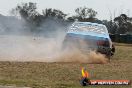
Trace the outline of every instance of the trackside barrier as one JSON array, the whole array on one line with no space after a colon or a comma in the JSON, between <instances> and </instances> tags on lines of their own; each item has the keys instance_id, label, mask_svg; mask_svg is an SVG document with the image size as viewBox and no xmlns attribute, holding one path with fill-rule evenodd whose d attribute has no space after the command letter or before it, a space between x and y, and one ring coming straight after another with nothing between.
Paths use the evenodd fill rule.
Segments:
<instances>
[{"instance_id":1,"label":"trackside barrier","mask_svg":"<svg viewBox=\"0 0 132 88\"><path fill-rule=\"evenodd\" d=\"M123 43L127 43L132 44L132 34L110 34L110 37L113 42Z\"/></svg>"}]
</instances>

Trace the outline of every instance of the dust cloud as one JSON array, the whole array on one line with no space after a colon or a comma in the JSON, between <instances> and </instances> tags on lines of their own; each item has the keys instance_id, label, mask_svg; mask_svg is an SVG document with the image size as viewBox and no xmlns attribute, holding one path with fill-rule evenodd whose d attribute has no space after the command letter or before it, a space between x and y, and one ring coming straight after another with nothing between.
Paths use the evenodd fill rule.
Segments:
<instances>
[{"instance_id":1,"label":"dust cloud","mask_svg":"<svg viewBox=\"0 0 132 88\"><path fill-rule=\"evenodd\" d=\"M24 21L20 22L19 20L15 21L14 19L12 23L12 20L6 20L8 21L8 25L6 21L6 23L8 26L9 31L8 29L4 30L4 27L1 27L0 36L0 61L8 61L27 62L34 62L32 61L39 62L71 62L90 63L107 63L107 59L102 55L101 54L97 54L94 52L93 51L88 54L85 54L80 51L81 50L75 49L71 50L65 49L67 50L62 50L62 43L66 34L66 31L63 30L67 28L65 26L59 25L55 22L52 22L51 20L44 24L40 27L38 29L40 32L39 33L31 32L28 27L24 26L25 25ZM55 31L51 33L51 30L55 29L53 28L57 29ZM46 34L51 37L48 37L42 36ZM49 32L44 31L46 30L50 30ZM53 35L55 36L52 36Z\"/></svg>"},{"instance_id":2,"label":"dust cloud","mask_svg":"<svg viewBox=\"0 0 132 88\"><path fill-rule=\"evenodd\" d=\"M77 49L73 50L67 51L62 52L62 54L54 60L58 61L56 62L71 62L84 63L99 64L104 64L108 62L108 59L103 55L99 53L97 53L94 51L90 51L90 52L86 54L85 52L85 54L79 50Z\"/></svg>"},{"instance_id":3,"label":"dust cloud","mask_svg":"<svg viewBox=\"0 0 132 88\"><path fill-rule=\"evenodd\" d=\"M14 61L23 62L27 61L30 62L34 61L39 62L71 62L88 63L107 63L107 59L101 54L98 54L93 51L92 50L89 54L85 54L81 52L81 51L77 49L69 50L68 49L64 50L60 49L62 48L62 44L64 37L63 35L63 37L51 38L40 37L26 36L7 35L3 35L1 36L0 37L0 61Z\"/></svg>"}]
</instances>

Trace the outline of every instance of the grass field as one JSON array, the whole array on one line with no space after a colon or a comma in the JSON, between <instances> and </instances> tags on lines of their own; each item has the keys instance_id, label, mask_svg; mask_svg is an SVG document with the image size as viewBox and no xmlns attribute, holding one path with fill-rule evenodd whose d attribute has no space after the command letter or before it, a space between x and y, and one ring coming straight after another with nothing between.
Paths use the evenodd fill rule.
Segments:
<instances>
[{"instance_id":1,"label":"grass field","mask_svg":"<svg viewBox=\"0 0 132 88\"><path fill-rule=\"evenodd\" d=\"M91 80L92 79L127 79L132 80L132 45L120 44L115 44L116 46L116 51L115 55L112 59L110 63L106 64L90 64L72 63L51 63L33 62L0 62L0 85L8 85L25 86L35 88L68 88L82 88L82 87L79 82L79 81L81 77L81 73L80 68L83 67L84 67L89 71ZM85 88L132 88L132 85L127 85L129 86L89 86Z\"/></svg>"}]
</instances>

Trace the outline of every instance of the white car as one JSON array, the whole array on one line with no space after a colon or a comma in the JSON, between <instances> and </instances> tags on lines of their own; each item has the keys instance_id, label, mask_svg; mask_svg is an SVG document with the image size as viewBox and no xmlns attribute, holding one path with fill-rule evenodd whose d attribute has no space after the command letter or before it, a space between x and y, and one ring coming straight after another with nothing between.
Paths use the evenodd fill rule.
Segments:
<instances>
[{"instance_id":1,"label":"white car","mask_svg":"<svg viewBox=\"0 0 132 88\"><path fill-rule=\"evenodd\" d=\"M75 47L81 50L82 51L93 50L102 54L105 54L108 58L112 57L110 56L113 55L115 51L114 45L112 43L111 39L110 39L108 31L105 25L101 24L94 23L88 22L76 22L74 23L70 26L63 42L63 49Z\"/></svg>"}]
</instances>

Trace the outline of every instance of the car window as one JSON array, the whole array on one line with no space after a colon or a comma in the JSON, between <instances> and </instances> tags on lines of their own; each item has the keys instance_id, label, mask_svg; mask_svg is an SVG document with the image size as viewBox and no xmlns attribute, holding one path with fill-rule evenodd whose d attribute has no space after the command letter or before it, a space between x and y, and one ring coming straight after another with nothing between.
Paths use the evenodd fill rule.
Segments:
<instances>
[{"instance_id":1,"label":"car window","mask_svg":"<svg viewBox=\"0 0 132 88\"><path fill-rule=\"evenodd\" d=\"M107 32L107 30L105 26L101 25L102 26L98 25L95 25L83 23L74 23L69 29L69 31L76 32L95 32L101 34L106 34Z\"/></svg>"}]
</instances>

